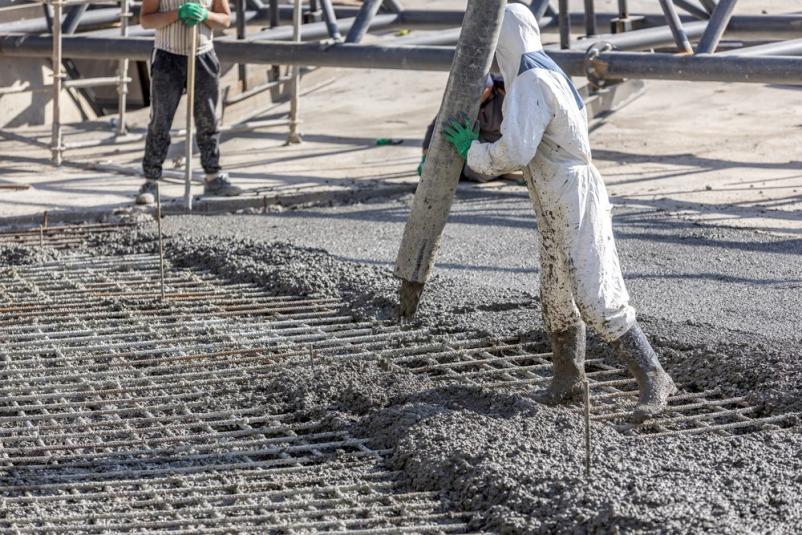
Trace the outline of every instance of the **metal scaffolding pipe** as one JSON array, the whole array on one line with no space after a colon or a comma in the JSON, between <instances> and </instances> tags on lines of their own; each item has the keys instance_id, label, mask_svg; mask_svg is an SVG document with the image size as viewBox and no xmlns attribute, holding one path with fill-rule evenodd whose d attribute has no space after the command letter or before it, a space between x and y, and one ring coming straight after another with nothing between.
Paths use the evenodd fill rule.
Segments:
<instances>
[{"instance_id":1,"label":"metal scaffolding pipe","mask_svg":"<svg viewBox=\"0 0 802 535\"><path fill-rule=\"evenodd\" d=\"M717 53L717 56L736 56L740 57L761 56L789 56L802 55L802 39L795 39L793 40L781 41L754 46L739 48L727 51Z\"/></svg>"},{"instance_id":2,"label":"metal scaffolding pipe","mask_svg":"<svg viewBox=\"0 0 802 535\"><path fill-rule=\"evenodd\" d=\"M294 31L293 26L281 26L260 32L251 34L248 38L249 41L261 40L268 41L288 41L293 40ZM330 28L326 22L317 22L301 25L301 36L302 40L322 39L330 36ZM396 14L381 14L374 17L371 27L374 29L384 28L399 23L401 17ZM352 18L338 20L338 27L339 31L347 31L351 29L355 23L356 19ZM231 40L230 36L215 41L218 42Z\"/></svg>"},{"instance_id":3,"label":"metal scaffolding pipe","mask_svg":"<svg viewBox=\"0 0 802 535\"><path fill-rule=\"evenodd\" d=\"M708 12L708 13L712 13L715 9L716 8L716 4L715 0L699 0L700 2Z\"/></svg>"},{"instance_id":4,"label":"metal scaffolding pipe","mask_svg":"<svg viewBox=\"0 0 802 535\"><path fill-rule=\"evenodd\" d=\"M696 18L705 20L709 18L709 13L708 13L699 7L686 0L673 0L673 3L678 7L682 9Z\"/></svg>"},{"instance_id":5,"label":"metal scaffolding pipe","mask_svg":"<svg viewBox=\"0 0 802 535\"><path fill-rule=\"evenodd\" d=\"M221 61L232 63L299 65L328 67L444 71L449 70L454 54L454 48L429 46L387 46L344 44L333 47L325 43L239 42L216 42L216 50ZM726 55L678 56L667 54L639 52L609 52L602 54L592 63L598 67L602 76L610 79L631 78L672 80L802 84L802 58L778 56L743 57ZM125 57L136 60L148 60L152 51L152 40L144 38L101 38L78 36L63 36L63 54L74 58L99 59L117 59ZM51 57L52 42L49 36L0 35L0 56L13 57ZM548 50L549 55L571 76L585 76L585 51Z\"/></svg>"},{"instance_id":6,"label":"metal scaffolding pipe","mask_svg":"<svg viewBox=\"0 0 802 535\"><path fill-rule=\"evenodd\" d=\"M584 7L585 29L586 36L590 36L594 35L598 33L597 28L596 16L595 9L594 0L584 0ZM570 15L569 17L569 23L570 21Z\"/></svg>"},{"instance_id":7,"label":"metal scaffolding pipe","mask_svg":"<svg viewBox=\"0 0 802 535\"><path fill-rule=\"evenodd\" d=\"M530 8L536 19L540 23L550 5L548 0L533 0L530 6Z\"/></svg>"},{"instance_id":8,"label":"metal scaffolding pipe","mask_svg":"<svg viewBox=\"0 0 802 535\"><path fill-rule=\"evenodd\" d=\"M346 37L345 42L350 43L360 43L371 26L376 15L382 4L382 0L363 0L362 6L357 16Z\"/></svg>"},{"instance_id":9,"label":"metal scaffolding pipe","mask_svg":"<svg viewBox=\"0 0 802 535\"><path fill-rule=\"evenodd\" d=\"M661 7L662 8L675 41L679 49L685 53L692 54L693 52L689 39L683 28L674 4L671 0L659 0Z\"/></svg>"},{"instance_id":10,"label":"metal scaffolding pipe","mask_svg":"<svg viewBox=\"0 0 802 535\"><path fill-rule=\"evenodd\" d=\"M236 38L239 40L245 40L247 31L246 26L246 0L235 0L236 18L235 16L236 34ZM240 89L245 92L248 88L247 69L247 65L241 62L238 66L238 76L240 83Z\"/></svg>"},{"instance_id":11,"label":"metal scaffolding pipe","mask_svg":"<svg viewBox=\"0 0 802 535\"><path fill-rule=\"evenodd\" d=\"M619 50L634 50L674 44L674 35L670 27L666 26L659 27L642 29L622 33L598 35L588 39L578 41L572 46L572 50L587 50L593 43L609 43ZM683 28L687 37L698 37L704 32L707 25L707 21L696 21L688 24Z\"/></svg>"},{"instance_id":12,"label":"metal scaffolding pipe","mask_svg":"<svg viewBox=\"0 0 802 535\"><path fill-rule=\"evenodd\" d=\"M558 15L560 38L560 49L567 49L571 47L571 35L570 16L568 0L559 0L558 5Z\"/></svg>"},{"instance_id":13,"label":"metal scaffolding pipe","mask_svg":"<svg viewBox=\"0 0 802 535\"><path fill-rule=\"evenodd\" d=\"M705 54L714 53L731 19L737 0L720 0L712 14L708 26L699 42L697 49L697 54Z\"/></svg>"},{"instance_id":14,"label":"metal scaffolding pipe","mask_svg":"<svg viewBox=\"0 0 802 535\"><path fill-rule=\"evenodd\" d=\"M78 4L80 5L71 6L66 15L62 24L62 32L66 34L71 34L75 33L83 16L86 12L90 4Z\"/></svg>"},{"instance_id":15,"label":"metal scaffolding pipe","mask_svg":"<svg viewBox=\"0 0 802 535\"><path fill-rule=\"evenodd\" d=\"M393 13L399 13L404 10L403 5L397 0L384 0L383 4L386 9Z\"/></svg>"},{"instance_id":16,"label":"metal scaffolding pipe","mask_svg":"<svg viewBox=\"0 0 802 535\"><path fill-rule=\"evenodd\" d=\"M76 30L84 30L114 23L119 20L119 10L114 8L87 11L76 22ZM43 18L34 19L10 22L0 24L0 33L45 33L49 31L49 23ZM66 16L64 22L68 21Z\"/></svg>"},{"instance_id":17,"label":"metal scaffolding pipe","mask_svg":"<svg viewBox=\"0 0 802 535\"><path fill-rule=\"evenodd\" d=\"M326 25L329 36L336 41L342 41L342 36L340 32L335 12L332 5L331 0L320 0L324 21Z\"/></svg>"}]
</instances>

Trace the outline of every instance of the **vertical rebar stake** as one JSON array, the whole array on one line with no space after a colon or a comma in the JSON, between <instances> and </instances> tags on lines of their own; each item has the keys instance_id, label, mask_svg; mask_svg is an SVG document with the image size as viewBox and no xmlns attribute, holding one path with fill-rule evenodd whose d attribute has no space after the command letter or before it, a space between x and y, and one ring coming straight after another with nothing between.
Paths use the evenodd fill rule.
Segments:
<instances>
[{"instance_id":1,"label":"vertical rebar stake","mask_svg":"<svg viewBox=\"0 0 802 535\"><path fill-rule=\"evenodd\" d=\"M43 225L40 224L39 231L39 240L40 248L43 248L44 246L43 235Z\"/></svg>"},{"instance_id":2,"label":"vertical rebar stake","mask_svg":"<svg viewBox=\"0 0 802 535\"><path fill-rule=\"evenodd\" d=\"M160 187L159 182L156 182L156 199L157 211L156 215L159 240L160 273L161 295L161 300L164 301L165 297L164 263L163 234L162 235L161 214Z\"/></svg>"},{"instance_id":3,"label":"vertical rebar stake","mask_svg":"<svg viewBox=\"0 0 802 535\"><path fill-rule=\"evenodd\" d=\"M585 434L585 447L586 451L585 464L585 471L586 479L590 481L591 475L591 439L590 416L590 386L587 378L584 382L584 412Z\"/></svg>"}]
</instances>

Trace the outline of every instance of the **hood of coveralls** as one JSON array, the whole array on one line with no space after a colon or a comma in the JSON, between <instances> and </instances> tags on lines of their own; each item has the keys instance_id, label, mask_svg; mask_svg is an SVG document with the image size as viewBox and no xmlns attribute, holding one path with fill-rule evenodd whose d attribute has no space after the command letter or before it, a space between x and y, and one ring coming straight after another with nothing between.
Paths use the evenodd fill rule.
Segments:
<instances>
[{"instance_id":1,"label":"hood of coveralls","mask_svg":"<svg viewBox=\"0 0 802 535\"><path fill-rule=\"evenodd\" d=\"M543 49L540 37L540 32L538 24L530 9L524 5L515 3L506 5L495 55L498 64L506 84L512 84L519 72L521 61L521 56L526 53L539 51Z\"/></svg>"}]
</instances>

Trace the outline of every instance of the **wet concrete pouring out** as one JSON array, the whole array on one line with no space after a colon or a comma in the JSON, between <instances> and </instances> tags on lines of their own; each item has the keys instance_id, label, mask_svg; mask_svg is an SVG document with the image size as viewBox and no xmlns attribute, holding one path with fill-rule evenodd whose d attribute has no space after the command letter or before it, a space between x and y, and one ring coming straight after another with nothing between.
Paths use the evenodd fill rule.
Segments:
<instances>
[{"instance_id":1,"label":"wet concrete pouring out","mask_svg":"<svg viewBox=\"0 0 802 535\"><path fill-rule=\"evenodd\" d=\"M343 261L323 251L273 242L170 236L167 242L166 299L159 299L159 248L151 226L3 235L0 316L3 358L2 459L3 531L69 533L81 527L90 531L297 532L336 530L364 533L607 532L767 531L790 534L802 521L797 499L802 485L802 438L799 433L798 376L772 384L770 397L750 389L738 390L737 371L701 382L698 362L728 349L669 340L664 331L656 344L681 388L665 414L636 428L626 422L637 392L633 380L598 342L591 338L587 367L591 391L592 477L585 478L582 407L546 408L527 395L550 380L550 354L543 332L532 331L537 303L530 293L463 287L459 303L447 298L459 283L444 276L434 278L416 323L395 323L397 283L386 268Z\"/></svg>"}]
</instances>

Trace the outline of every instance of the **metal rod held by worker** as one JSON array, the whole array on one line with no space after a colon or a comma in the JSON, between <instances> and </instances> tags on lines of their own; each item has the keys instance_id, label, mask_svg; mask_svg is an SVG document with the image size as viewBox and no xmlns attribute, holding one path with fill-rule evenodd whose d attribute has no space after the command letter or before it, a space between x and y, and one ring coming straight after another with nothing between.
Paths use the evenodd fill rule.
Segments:
<instances>
[{"instance_id":1,"label":"metal rod held by worker","mask_svg":"<svg viewBox=\"0 0 802 535\"><path fill-rule=\"evenodd\" d=\"M187 73L187 87L186 91L187 99L186 130L186 144L185 181L184 200L187 211L192 211L192 198L191 189L192 173L193 135L193 120L195 88L196 60L198 32L197 25L193 25L190 34L190 40L191 44L188 58Z\"/></svg>"},{"instance_id":2,"label":"metal rod held by worker","mask_svg":"<svg viewBox=\"0 0 802 535\"><path fill-rule=\"evenodd\" d=\"M591 477L591 438L590 415L590 387L589 383L586 379L584 382L584 414L585 436L585 474L588 481Z\"/></svg>"},{"instance_id":3,"label":"metal rod held by worker","mask_svg":"<svg viewBox=\"0 0 802 535\"><path fill-rule=\"evenodd\" d=\"M160 188L160 184L157 180L156 185L156 215L158 232L159 242L160 270L161 299L165 300L165 290L164 267L164 260L163 237L161 221L161 211Z\"/></svg>"},{"instance_id":4,"label":"metal rod held by worker","mask_svg":"<svg viewBox=\"0 0 802 535\"><path fill-rule=\"evenodd\" d=\"M62 156L63 152L61 118L60 107L63 76L62 67L62 33L61 20L63 4L61 0L51 2L54 9L53 20L55 21L52 25L52 58L53 80L52 123L51 128L51 145L52 163L57 166L62 165Z\"/></svg>"},{"instance_id":5,"label":"metal rod held by worker","mask_svg":"<svg viewBox=\"0 0 802 535\"><path fill-rule=\"evenodd\" d=\"M464 161L444 137L442 131L451 119L466 117L474 119L478 116L480 99L495 50L506 2L502 0L469 0L449 77L419 185L416 190L410 215L406 224L393 275L402 280L400 295L400 314L402 318L410 318L415 314L424 285L432 268L443 229L446 223Z\"/></svg>"}]
</instances>

